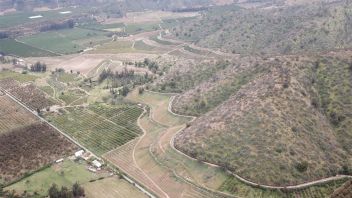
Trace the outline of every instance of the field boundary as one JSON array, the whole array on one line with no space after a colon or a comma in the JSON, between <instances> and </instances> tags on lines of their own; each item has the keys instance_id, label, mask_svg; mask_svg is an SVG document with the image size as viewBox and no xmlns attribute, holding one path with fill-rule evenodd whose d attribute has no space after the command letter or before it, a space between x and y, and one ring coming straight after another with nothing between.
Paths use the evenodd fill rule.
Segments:
<instances>
[{"instance_id":1,"label":"field boundary","mask_svg":"<svg viewBox=\"0 0 352 198\"><path fill-rule=\"evenodd\" d=\"M304 189L313 186L328 183L328 182L340 180L345 179L352 179L352 175L337 175L313 181L303 183L295 185L281 186L275 186L256 183L246 179L228 170L225 171L232 175L238 179L242 182L253 187L262 188L272 190L293 190L291 191ZM216 167L220 167L219 165L210 163L209 162L201 161L188 155L177 149L174 145L174 140L176 136L177 135L185 129L187 127L185 127L176 132L175 135L171 138L170 142L170 146L176 151L180 154L187 157L192 160L197 161L199 161L210 166ZM193 122L197 117L185 115L178 114L172 111L172 108L173 102L176 96L174 94L170 99L168 110L173 115L187 118L191 118L193 119L189 122Z\"/></svg>"}]
</instances>

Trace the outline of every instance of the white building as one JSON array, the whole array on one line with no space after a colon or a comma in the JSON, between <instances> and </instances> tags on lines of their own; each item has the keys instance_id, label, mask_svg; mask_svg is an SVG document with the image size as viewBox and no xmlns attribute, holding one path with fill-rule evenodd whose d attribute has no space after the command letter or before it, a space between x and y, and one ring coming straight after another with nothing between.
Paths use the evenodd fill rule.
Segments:
<instances>
[{"instance_id":1,"label":"white building","mask_svg":"<svg viewBox=\"0 0 352 198\"><path fill-rule=\"evenodd\" d=\"M101 168L102 165L99 161L95 160L91 163L97 168Z\"/></svg>"},{"instance_id":2,"label":"white building","mask_svg":"<svg viewBox=\"0 0 352 198\"><path fill-rule=\"evenodd\" d=\"M77 158L82 156L84 152L84 150L80 150L76 152L75 153L75 157Z\"/></svg>"}]
</instances>

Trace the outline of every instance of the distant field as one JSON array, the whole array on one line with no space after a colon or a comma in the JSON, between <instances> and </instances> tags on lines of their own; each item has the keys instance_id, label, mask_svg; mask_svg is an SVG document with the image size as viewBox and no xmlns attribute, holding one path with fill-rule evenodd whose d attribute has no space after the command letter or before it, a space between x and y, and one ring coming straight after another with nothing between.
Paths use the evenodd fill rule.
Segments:
<instances>
[{"instance_id":1,"label":"distant field","mask_svg":"<svg viewBox=\"0 0 352 198\"><path fill-rule=\"evenodd\" d=\"M88 24L85 24L80 26L80 28L86 29L97 30L101 30L99 31L105 30L118 28L122 28L125 27L125 24L123 23L104 24L96 23L92 23Z\"/></svg>"},{"instance_id":2,"label":"distant field","mask_svg":"<svg viewBox=\"0 0 352 198\"><path fill-rule=\"evenodd\" d=\"M133 41L113 41L115 42L110 42L103 45L97 47L96 50L89 52L92 53L129 53L137 51L136 50L132 48Z\"/></svg>"},{"instance_id":3,"label":"distant field","mask_svg":"<svg viewBox=\"0 0 352 198\"><path fill-rule=\"evenodd\" d=\"M30 36L20 38L19 40L31 46L51 51L57 53L66 54L75 53L83 50L88 47L92 47L95 45L111 39L106 36L106 33L98 31L76 28L73 29L68 29L64 30L56 31L45 32Z\"/></svg>"},{"instance_id":4,"label":"distant field","mask_svg":"<svg viewBox=\"0 0 352 198\"><path fill-rule=\"evenodd\" d=\"M2 52L6 54L12 54L17 55L23 57L36 57L51 56L55 56L56 54L34 47L16 41L12 39L0 39L0 52Z\"/></svg>"},{"instance_id":5,"label":"distant field","mask_svg":"<svg viewBox=\"0 0 352 198\"><path fill-rule=\"evenodd\" d=\"M87 108L66 108L66 113L59 115L51 115L47 117L52 123L90 149L97 154L100 155L117 147L122 145L140 135L142 131L136 126L136 121L143 110L135 106L127 105L114 106L102 105L92 105Z\"/></svg>"},{"instance_id":6,"label":"distant field","mask_svg":"<svg viewBox=\"0 0 352 198\"><path fill-rule=\"evenodd\" d=\"M147 44L141 40L137 41L136 40L134 47L135 48L139 50L146 51L150 51L155 50L155 47Z\"/></svg>"},{"instance_id":7,"label":"distant field","mask_svg":"<svg viewBox=\"0 0 352 198\"><path fill-rule=\"evenodd\" d=\"M156 23L144 23L142 24L127 24L126 27L126 33L131 34L135 34L145 32L158 30L159 28L158 24Z\"/></svg>"},{"instance_id":8,"label":"distant field","mask_svg":"<svg viewBox=\"0 0 352 198\"><path fill-rule=\"evenodd\" d=\"M98 179L99 175L89 172L86 167L84 163L76 163L66 159L63 163L59 164L55 164L41 171L10 186L4 189L7 190L14 190L19 193L26 191L29 193L37 192L40 196L46 196L50 187L54 183L60 187L65 186L69 188L76 182L82 184L89 183L89 181L94 179Z\"/></svg>"},{"instance_id":9,"label":"distant field","mask_svg":"<svg viewBox=\"0 0 352 198\"><path fill-rule=\"evenodd\" d=\"M48 20L65 18L73 15L78 14L84 11L80 8L69 8L69 10L73 12L72 13L64 14L60 14L60 12L65 11L69 11L65 9L59 10L42 11L34 12L17 12L8 14L1 16L0 17L0 28L6 28L23 24L33 22L43 21ZM35 19L30 19L29 17L33 16L37 16L38 15L44 16L43 17Z\"/></svg>"}]
</instances>

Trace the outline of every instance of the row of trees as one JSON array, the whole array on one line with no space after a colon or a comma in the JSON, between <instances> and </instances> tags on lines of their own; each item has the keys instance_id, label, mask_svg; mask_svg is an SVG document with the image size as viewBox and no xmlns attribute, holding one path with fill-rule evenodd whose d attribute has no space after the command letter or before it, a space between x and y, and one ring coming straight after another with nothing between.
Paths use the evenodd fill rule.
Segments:
<instances>
[{"instance_id":1,"label":"row of trees","mask_svg":"<svg viewBox=\"0 0 352 198\"><path fill-rule=\"evenodd\" d=\"M66 21L65 21L61 23L52 23L41 27L40 30L42 32L55 30L66 29L70 29L74 27L74 21L72 20L68 20Z\"/></svg>"},{"instance_id":2,"label":"row of trees","mask_svg":"<svg viewBox=\"0 0 352 198\"><path fill-rule=\"evenodd\" d=\"M72 189L68 189L68 188L63 186L59 191L57 184L53 184L50 188L48 192L50 198L76 198L85 197L85 193L83 187L82 187L76 182L77 183L73 184Z\"/></svg>"},{"instance_id":3,"label":"row of trees","mask_svg":"<svg viewBox=\"0 0 352 198\"><path fill-rule=\"evenodd\" d=\"M30 70L33 72L46 72L47 68L47 65L45 63L37 62L36 63L30 66Z\"/></svg>"},{"instance_id":4,"label":"row of trees","mask_svg":"<svg viewBox=\"0 0 352 198\"><path fill-rule=\"evenodd\" d=\"M158 63L147 58L145 58L143 62L135 62L135 66L138 67L146 67L151 71L154 73L156 73L158 71L159 67Z\"/></svg>"}]
</instances>

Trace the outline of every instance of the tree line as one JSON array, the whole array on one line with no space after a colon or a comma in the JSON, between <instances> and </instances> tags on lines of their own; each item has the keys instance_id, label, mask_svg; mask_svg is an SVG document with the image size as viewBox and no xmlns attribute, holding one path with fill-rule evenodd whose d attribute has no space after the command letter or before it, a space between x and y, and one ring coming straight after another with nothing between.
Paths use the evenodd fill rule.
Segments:
<instances>
[{"instance_id":1,"label":"tree line","mask_svg":"<svg viewBox=\"0 0 352 198\"><path fill-rule=\"evenodd\" d=\"M37 62L36 63L30 66L30 70L33 72L46 72L47 68L47 65L45 63Z\"/></svg>"},{"instance_id":2,"label":"tree line","mask_svg":"<svg viewBox=\"0 0 352 198\"><path fill-rule=\"evenodd\" d=\"M53 23L42 26L40 29L41 32L56 30L67 29L72 29L74 26L74 21L72 20L68 20L66 21L65 21L61 23Z\"/></svg>"}]
</instances>

